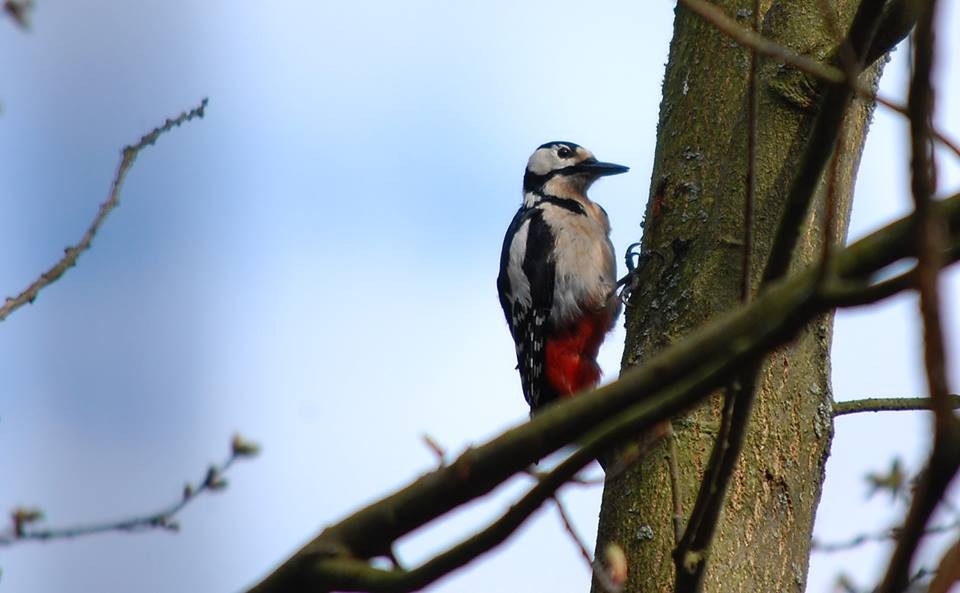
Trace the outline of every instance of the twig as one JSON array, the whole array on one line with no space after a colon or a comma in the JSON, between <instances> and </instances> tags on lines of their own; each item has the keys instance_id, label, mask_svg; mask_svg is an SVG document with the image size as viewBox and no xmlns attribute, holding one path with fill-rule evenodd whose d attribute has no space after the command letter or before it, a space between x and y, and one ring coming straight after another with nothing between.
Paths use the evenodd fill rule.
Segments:
<instances>
[{"instance_id":1,"label":"twig","mask_svg":"<svg viewBox=\"0 0 960 593\"><path fill-rule=\"evenodd\" d=\"M745 191L743 209L743 249L741 261L741 302L746 303L750 300L752 277L751 260L753 248L753 236L754 208L756 197L756 159L758 136L759 97L758 86L758 58L757 51L750 49L749 56L747 91L747 111L746 168ZM759 0L754 0L752 8L753 16L753 32L759 35L761 25Z\"/></svg>"},{"instance_id":2,"label":"twig","mask_svg":"<svg viewBox=\"0 0 960 593\"><path fill-rule=\"evenodd\" d=\"M564 528L578 549L581 556L586 562L590 568L595 579L602 589L608 593L619 593L623 588L622 586L613 581L602 564L598 560L594 560L584 541L576 530L564 506L558 496L554 495L552 498L562 522Z\"/></svg>"},{"instance_id":3,"label":"twig","mask_svg":"<svg viewBox=\"0 0 960 593\"><path fill-rule=\"evenodd\" d=\"M846 128L841 122L841 128L834 147L827 174L827 184L824 208L824 219L820 266L821 278L825 278L830 264L830 258L832 253L836 228L837 206L839 202L837 194L840 182L839 177L839 166L843 148L846 143Z\"/></svg>"},{"instance_id":4,"label":"twig","mask_svg":"<svg viewBox=\"0 0 960 593\"><path fill-rule=\"evenodd\" d=\"M436 458L439 467L443 467L447 462L447 457L446 450L432 437L428 434L424 433L421 437L423 442Z\"/></svg>"},{"instance_id":5,"label":"twig","mask_svg":"<svg viewBox=\"0 0 960 593\"><path fill-rule=\"evenodd\" d=\"M868 543L884 542L899 539L902 533L902 526L896 526L873 532L860 534L847 540L832 542L824 542L814 539L811 545L811 551L821 553L831 553L847 551ZM935 535L960 530L960 519L947 523L929 527L924 530L924 535Z\"/></svg>"},{"instance_id":6,"label":"twig","mask_svg":"<svg viewBox=\"0 0 960 593\"><path fill-rule=\"evenodd\" d=\"M678 435L672 429L671 424L671 430L667 437L668 439L668 452L667 456L671 490L673 513L672 521L674 534L674 546L678 546L683 534L683 525L682 494L680 490L680 485L678 461L678 454L676 440Z\"/></svg>"},{"instance_id":7,"label":"twig","mask_svg":"<svg viewBox=\"0 0 960 593\"><path fill-rule=\"evenodd\" d=\"M603 485L608 479L604 476L593 478L587 478L576 475L567 482L566 484L584 486L596 486ZM549 472L543 471L538 471L529 467L521 471L523 473L538 481L541 481L549 475Z\"/></svg>"},{"instance_id":8,"label":"twig","mask_svg":"<svg viewBox=\"0 0 960 593\"><path fill-rule=\"evenodd\" d=\"M756 359L726 388L724 395L724 407L720 429L705 472L690 519L675 553L676 577L676 592L681 593L693 593L701 590L709 554L729 484L735 470L745 437L756 389L756 381L762 359Z\"/></svg>"},{"instance_id":9,"label":"twig","mask_svg":"<svg viewBox=\"0 0 960 593\"><path fill-rule=\"evenodd\" d=\"M822 278L826 278L835 232L835 220L838 201L837 195L839 183L839 166L843 148L846 143L846 128L841 124L841 129L836 141L830 161L826 179L827 183L824 210L824 217L820 267ZM819 0L818 4L824 20L835 43L839 44L841 51L840 59L846 68L846 72L849 80L856 80L856 57L851 55L849 45L843 43L843 35L837 15L832 12L829 0Z\"/></svg>"},{"instance_id":10,"label":"twig","mask_svg":"<svg viewBox=\"0 0 960 593\"><path fill-rule=\"evenodd\" d=\"M0 321L4 320L14 311L26 304L33 303L41 290L59 279L64 273L75 265L80 255L88 249L107 216L118 204L122 185L128 172L142 149L155 143L162 134L195 118L203 118L208 101L205 97L198 106L172 119L167 119L165 123L145 135L135 144L124 148L122 152L122 157L106 200L99 206L98 213L77 244L65 249L63 257L52 267L41 275L15 297L8 297L0 309Z\"/></svg>"},{"instance_id":11,"label":"twig","mask_svg":"<svg viewBox=\"0 0 960 593\"><path fill-rule=\"evenodd\" d=\"M960 144L950 138L943 133L932 127L929 131L935 140L951 151L958 158L960 158ZM874 95L873 99L883 106L904 116L909 116L909 111L907 107L884 97L879 95Z\"/></svg>"},{"instance_id":12,"label":"twig","mask_svg":"<svg viewBox=\"0 0 960 593\"><path fill-rule=\"evenodd\" d=\"M63 528L36 528L32 526L42 518L42 513L36 510L17 509L12 514L13 526L8 534L0 534L0 545L5 546L27 541L47 541L59 539L68 539L108 532L136 532L155 529L178 530L180 525L173 520L186 506L205 493L220 491L227 487L225 475L237 460L256 456L259 452L259 445L242 439L239 435L235 435L232 442L230 454L222 464L209 466L202 480L195 486L189 483L185 485L181 497L176 502L161 510L153 513L121 520Z\"/></svg>"},{"instance_id":13,"label":"twig","mask_svg":"<svg viewBox=\"0 0 960 593\"><path fill-rule=\"evenodd\" d=\"M833 417L866 412L901 411L908 411L927 410L931 409L931 402L930 398L903 397L905 398L869 398L838 402L833 405ZM951 409L960 409L960 395L950 393L949 397Z\"/></svg>"}]
</instances>

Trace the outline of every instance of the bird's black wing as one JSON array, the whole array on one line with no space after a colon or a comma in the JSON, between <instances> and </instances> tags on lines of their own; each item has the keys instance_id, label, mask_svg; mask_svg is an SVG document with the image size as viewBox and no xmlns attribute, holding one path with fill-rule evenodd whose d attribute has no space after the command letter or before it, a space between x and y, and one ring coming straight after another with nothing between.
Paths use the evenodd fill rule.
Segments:
<instances>
[{"instance_id":1,"label":"bird's black wing","mask_svg":"<svg viewBox=\"0 0 960 593\"><path fill-rule=\"evenodd\" d=\"M549 225L544 221L542 208L520 208L508 229L503 246L498 287L501 304L515 342L518 364L524 396L532 411L554 399L556 395L544 379L545 367L545 344L550 322L550 312L553 302L556 269L551 254L554 247L555 237ZM525 304L518 296L521 287L511 286L509 274L510 266L519 264L520 270L513 270L515 277L521 272L529 284L530 302ZM524 224L528 224L523 262L512 262L510 258L511 246Z\"/></svg>"}]
</instances>

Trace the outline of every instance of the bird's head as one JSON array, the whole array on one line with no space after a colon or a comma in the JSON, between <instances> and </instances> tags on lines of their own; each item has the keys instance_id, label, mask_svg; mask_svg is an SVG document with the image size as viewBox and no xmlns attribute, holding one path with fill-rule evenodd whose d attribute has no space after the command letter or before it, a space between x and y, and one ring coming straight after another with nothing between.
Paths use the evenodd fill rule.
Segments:
<instances>
[{"instance_id":1,"label":"bird's head","mask_svg":"<svg viewBox=\"0 0 960 593\"><path fill-rule=\"evenodd\" d=\"M583 196L590 185L599 177L627 172L629 168L621 165L598 161L590 151L581 146L571 142L555 141L541 145L529 158L524 177L524 193L541 193L563 197Z\"/></svg>"}]
</instances>

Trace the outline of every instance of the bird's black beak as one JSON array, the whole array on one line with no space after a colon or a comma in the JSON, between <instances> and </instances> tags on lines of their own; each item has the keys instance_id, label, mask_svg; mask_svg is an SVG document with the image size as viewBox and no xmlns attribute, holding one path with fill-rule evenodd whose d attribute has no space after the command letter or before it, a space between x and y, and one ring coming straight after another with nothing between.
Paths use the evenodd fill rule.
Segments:
<instances>
[{"instance_id":1,"label":"bird's black beak","mask_svg":"<svg viewBox=\"0 0 960 593\"><path fill-rule=\"evenodd\" d=\"M617 164L605 162L601 162L594 160L587 160L571 168L573 173L582 173L591 175L597 177L621 174L629 171L629 167Z\"/></svg>"}]
</instances>

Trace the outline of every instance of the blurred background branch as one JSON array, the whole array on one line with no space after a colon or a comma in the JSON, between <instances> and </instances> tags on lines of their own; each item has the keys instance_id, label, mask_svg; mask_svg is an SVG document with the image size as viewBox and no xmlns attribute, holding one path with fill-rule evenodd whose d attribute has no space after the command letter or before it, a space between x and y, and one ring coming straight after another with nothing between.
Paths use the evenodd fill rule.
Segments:
<instances>
[{"instance_id":1,"label":"blurred background branch","mask_svg":"<svg viewBox=\"0 0 960 593\"><path fill-rule=\"evenodd\" d=\"M260 448L258 444L235 435L231 442L231 450L225 461L220 464L211 464L206 471L202 480L195 483L186 483L178 500L160 511L129 518L69 527L41 527L40 523L44 520L44 513L41 509L33 507L19 507L11 513L12 528L7 534L0 533L0 547L28 541L47 541L63 539L70 539L109 532L134 532L157 529L178 532L180 525L173 519L187 506L203 494L221 491L227 487L226 475L236 461L253 457L259 454Z\"/></svg>"},{"instance_id":2,"label":"blurred background branch","mask_svg":"<svg viewBox=\"0 0 960 593\"><path fill-rule=\"evenodd\" d=\"M63 257L50 268L31 283L20 293L13 297L7 297L0 309L0 322L4 321L10 314L26 304L32 304L42 289L57 281L71 268L75 266L80 255L89 249L97 233L109 214L119 203L121 189L127 174L141 151L148 146L152 145L165 133L195 118L202 118L208 101L205 97L199 105L171 119L167 119L164 124L143 135L137 143L122 148L122 156L106 200L100 204L97 214L77 244L64 249Z\"/></svg>"}]
</instances>

